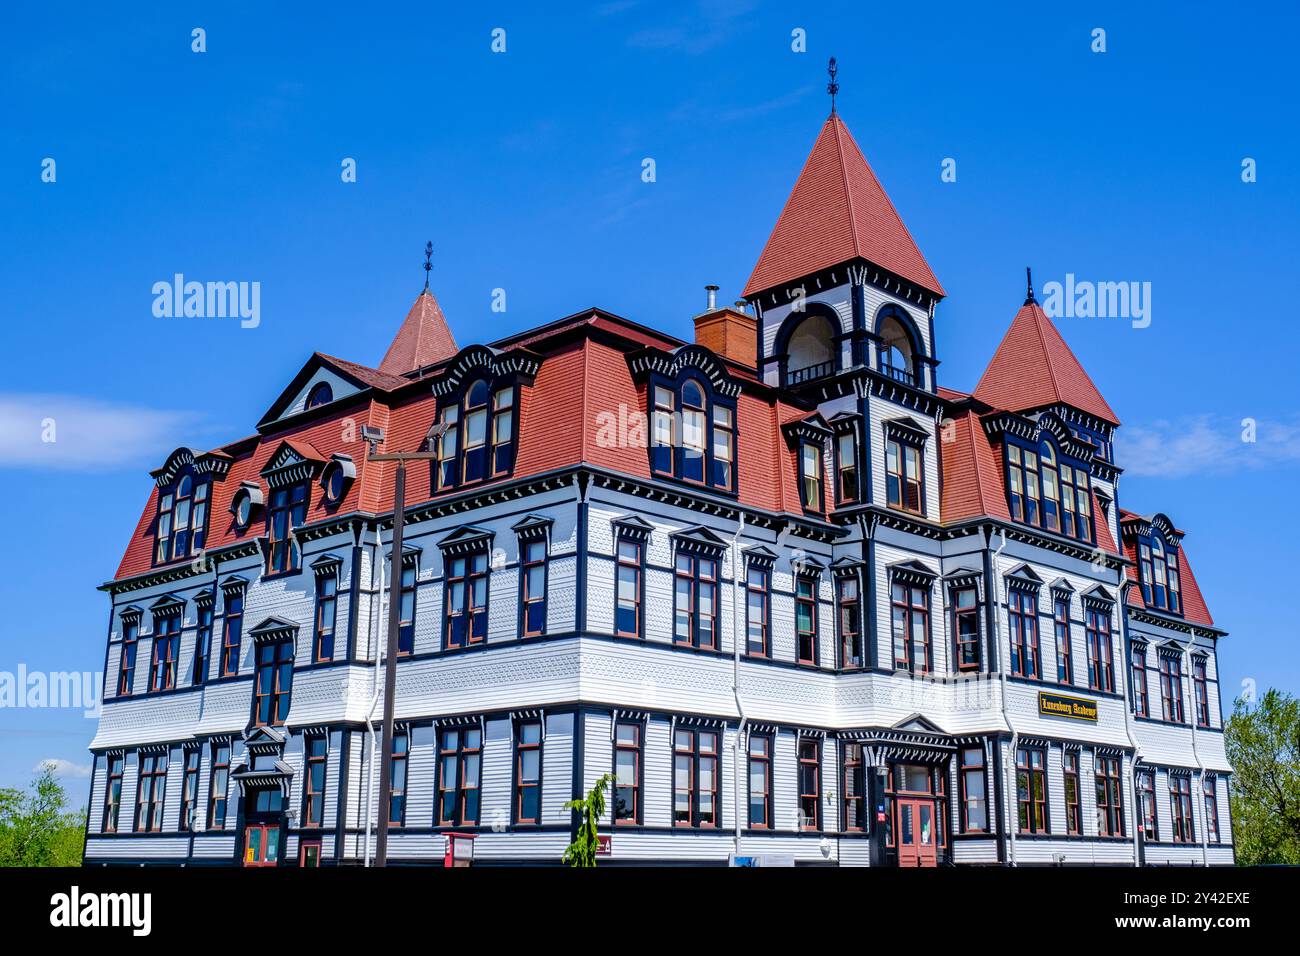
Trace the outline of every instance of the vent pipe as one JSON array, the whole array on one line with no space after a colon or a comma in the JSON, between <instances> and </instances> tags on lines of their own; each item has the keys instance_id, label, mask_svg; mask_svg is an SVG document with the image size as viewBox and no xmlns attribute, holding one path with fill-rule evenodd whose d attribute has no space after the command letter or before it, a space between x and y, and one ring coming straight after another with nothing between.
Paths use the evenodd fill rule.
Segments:
<instances>
[{"instance_id":1,"label":"vent pipe","mask_svg":"<svg viewBox=\"0 0 1300 956\"><path fill-rule=\"evenodd\" d=\"M705 286L707 297L706 312L712 312L716 310L717 293L720 287L715 284L710 284Z\"/></svg>"}]
</instances>

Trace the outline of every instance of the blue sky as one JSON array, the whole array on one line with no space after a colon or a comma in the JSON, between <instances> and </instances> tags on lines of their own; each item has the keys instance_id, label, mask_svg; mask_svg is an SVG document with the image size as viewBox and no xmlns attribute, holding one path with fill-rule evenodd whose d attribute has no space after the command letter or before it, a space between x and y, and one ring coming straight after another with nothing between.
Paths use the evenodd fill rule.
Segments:
<instances>
[{"instance_id":1,"label":"blue sky","mask_svg":"<svg viewBox=\"0 0 1300 956\"><path fill-rule=\"evenodd\" d=\"M375 365L423 282L422 245L435 241L434 287L461 345L490 339L596 305L688 337L707 282L736 298L826 115L825 58L840 58L840 110L947 291L937 317L941 383L971 389L1023 297L1023 266L1033 264L1037 284L1065 278L1152 283L1151 325L1140 330L1124 319L1060 319L1061 330L1120 417L1121 503L1137 511L1163 510L1188 532L1185 544L1216 619L1232 632L1220 648L1225 700L1247 679L1300 690L1290 596L1295 545L1282 504L1296 499L1300 428L1291 380L1298 335L1284 293L1299 251L1294 77L1290 44L1300 20L1287 4L1238 5L1230 17L1193 4L997 5L662 3L618 0L589 8L475 3L469 11L423 4L23 4L0 10L0 356L0 518L14 540L0 558L0 672L100 670L109 600L94 587L111 576L149 490L148 472L180 443L208 447L246 434L313 349ZM41 759L60 759L78 790L94 723L74 710L0 709L0 786L23 784ZM261 282L261 325L245 330L236 319L155 319L151 286L180 272L193 279ZM192 28L206 29L207 53L191 52ZM1258 441L1241 442L1241 419L1257 421ZM58 441L40 442L43 418L55 418ZM1241 163L1254 158L1259 181L1242 183ZM341 182L343 159L356 160L357 182ZM492 53L492 29L505 29L506 52ZM507 312L491 311L493 289L505 289ZM957 182L940 181L946 158L957 161ZM792 30L806 31L807 53L792 51ZM644 158L655 159L656 182L641 182ZM1106 30L1106 53L1091 52L1096 27ZM55 159L56 182L41 182L45 158Z\"/></svg>"}]
</instances>

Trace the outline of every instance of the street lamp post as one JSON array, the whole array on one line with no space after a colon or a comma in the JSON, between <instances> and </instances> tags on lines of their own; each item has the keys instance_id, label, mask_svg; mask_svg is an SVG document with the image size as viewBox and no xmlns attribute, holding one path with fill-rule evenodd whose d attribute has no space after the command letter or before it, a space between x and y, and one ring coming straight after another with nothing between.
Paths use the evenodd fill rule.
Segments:
<instances>
[{"instance_id":1,"label":"street lamp post","mask_svg":"<svg viewBox=\"0 0 1300 956\"><path fill-rule=\"evenodd\" d=\"M383 432L377 429L363 434L370 446L369 461L396 461L392 547L392 559L389 578L389 603L387 643L385 666L380 787L375 866L386 866L392 780L392 755L394 731L396 668L400 629L400 580L403 542L406 461L436 459L437 451L376 453L377 445L383 441ZM421 447L431 449L448 426L438 423L429 430Z\"/></svg>"}]
</instances>

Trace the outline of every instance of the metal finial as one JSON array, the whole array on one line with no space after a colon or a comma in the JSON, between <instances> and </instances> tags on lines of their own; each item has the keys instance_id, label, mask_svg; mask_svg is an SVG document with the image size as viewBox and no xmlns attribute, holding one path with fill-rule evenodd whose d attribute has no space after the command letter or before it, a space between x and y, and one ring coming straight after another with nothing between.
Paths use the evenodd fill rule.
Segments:
<instances>
[{"instance_id":1,"label":"metal finial","mask_svg":"<svg viewBox=\"0 0 1300 956\"><path fill-rule=\"evenodd\" d=\"M1032 284L1032 275L1031 268L1027 266L1026 268L1027 284L1027 297L1024 304L1036 302Z\"/></svg>"},{"instance_id":2,"label":"metal finial","mask_svg":"<svg viewBox=\"0 0 1300 956\"><path fill-rule=\"evenodd\" d=\"M425 251L426 261L423 268L426 272L426 277L424 289L426 292L429 290L430 274L432 268L431 261L433 248L431 241L427 241Z\"/></svg>"},{"instance_id":3,"label":"metal finial","mask_svg":"<svg viewBox=\"0 0 1300 956\"><path fill-rule=\"evenodd\" d=\"M840 86L836 81L837 69L836 57L830 57L828 66L829 84L828 82L827 90L831 98L831 114L835 115L835 98Z\"/></svg>"}]
</instances>

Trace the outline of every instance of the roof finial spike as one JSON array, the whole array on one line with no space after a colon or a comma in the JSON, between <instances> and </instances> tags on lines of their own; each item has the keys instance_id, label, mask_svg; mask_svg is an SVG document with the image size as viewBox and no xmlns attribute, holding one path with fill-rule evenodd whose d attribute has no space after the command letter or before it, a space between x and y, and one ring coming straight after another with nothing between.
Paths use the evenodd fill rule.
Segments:
<instances>
[{"instance_id":1,"label":"roof finial spike","mask_svg":"<svg viewBox=\"0 0 1300 956\"><path fill-rule=\"evenodd\" d=\"M431 240L426 243L425 254L426 260L424 267L426 274L424 289L425 292L429 292L430 274L432 268L431 261L433 248Z\"/></svg>"},{"instance_id":2,"label":"roof finial spike","mask_svg":"<svg viewBox=\"0 0 1300 956\"><path fill-rule=\"evenodd\" d=\"M835 102L835 98L840 86L836 81L837 71L837 65L836 58L832 56L829 60L828 66L829 84L828 82L827 90L831 98L831 115L835 115L836 111Z\"/></svg>"},{"instance_id":3,"label":"roof finial spike","mask_svg":"<svg viewBox=\"0 0 1300 956\"><path fill-rule=\"evenodd\" d=\"M1026 268L1027 284L1027 297L1025 301L1026 305L1036 302L1032 282L1032 275L1031 268L1027 266Z\"/></svg>"}]
</instances>

